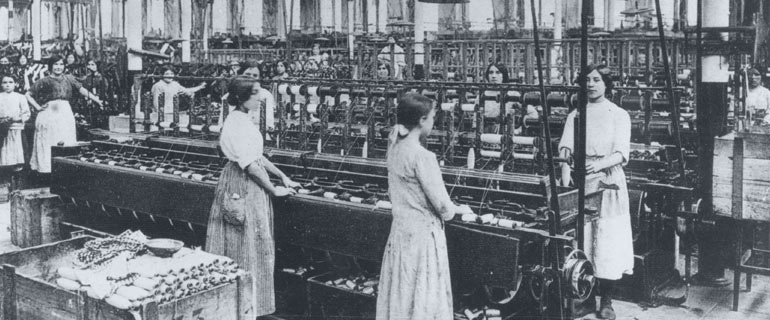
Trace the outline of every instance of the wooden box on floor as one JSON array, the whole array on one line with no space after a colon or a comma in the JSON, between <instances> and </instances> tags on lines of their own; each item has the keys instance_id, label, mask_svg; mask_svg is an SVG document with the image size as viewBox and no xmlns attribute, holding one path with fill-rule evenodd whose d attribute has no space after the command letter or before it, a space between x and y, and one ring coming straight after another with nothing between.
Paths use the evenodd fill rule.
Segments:
<instances>
[{"instance_id":1,"label":"wooden box on floor","mask_svg":"<svg viewBox=\"0 0 770 320\"><path fill-rule=\"evenodd\" d=\"M748 133L732 134L716 138L714 153L713 188L713 207L715 214L742 220L770 221L770 135L764 134Z\"/></svg>"},{"instance_id":2,"label":"wooden box on floor","mask_svg":"<svg viewBox=\"0 0 770 320\"><path fill-rule=\"evenodd\" d=\"M61 240L59 228L59 223L66 209L66 204L63 204L57 194L51 194L48 188L16 190L11 195L11 242L18 247L25 248Z\"/></svg>"},{"instance_id":3,"label":"wooden box on floor","mask_svg":"<svg viewBox=\"0 0 770 320\"><path fill-rule=\"evenodd\" d=\"M4 265L0 279L0 301L2 301L2 313L0 319L7 320L74 320L89 319L112 320L137 320L129 311L116 309L103 301L90 298L83 292L65 290L50 282L57 270L57 261L69 252L83 247L84 243L94 237L84 236L49 244L25 249L0 255L0 264ZM232 320L253 320L255 316L250 308L250 299L251 277L247 274L234 282L222 285L170 302L159 304L152 302L143 304L134 312L144 320L209 319Z\"/></svg>"}]
</instances>

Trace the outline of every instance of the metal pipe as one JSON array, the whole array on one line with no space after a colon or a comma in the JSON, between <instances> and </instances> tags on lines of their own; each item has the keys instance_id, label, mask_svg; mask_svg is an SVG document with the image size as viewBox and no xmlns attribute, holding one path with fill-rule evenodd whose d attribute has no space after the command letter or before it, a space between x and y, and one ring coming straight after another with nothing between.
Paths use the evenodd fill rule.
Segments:
<instances>
[{"instance_id":1,"label":"metal pipe","mask_svg":"<svg viewBox=\"0 0 770 320\"><path fill-rule=\"evenodd\" d=\"M658 26L660 43L664 68L668 99L669 102L672 109L671 118L673 125L673 132L677 151L677 155L679 159L678 168L682 185L685 183L685 170L684 157L680 132L680 113L679 106L675 104L675 99L671 76L671 70L669 65L667 48L662 19L660 0L655 0L657 21Z\"/></svg>"},{"instance_id":2,"label":"metal pipe","mask_svg":"<svg viewBox=\"0 0 770 320\"><path fill-rule=\"evenodd\" d=\"M574 133L574 146L575 151L574 155L575 163L575 181L578 191L578 210L576 232L577 245L580 250L584 250L584 232L583 228L585 223L585 203L586 153L586 131L587 85L586 78L588 59L588 16L592 14L588 10L590 0L583 0L581 10L581 76L577 79L580 87L579 96L579 104L576 109L577 115L575 118Z\"/></svg>"},{"instance_id":3,"label":"metal pipe","mask_svg":"<svg viewBox=\"0 0 770 320\"><path fill-rule=\"evenodd\" d=\"M534 6L534 0L530 0L532 5L531 7L533 23L533 29L538 78L539 80L540 94L543 111L541 118L545 140L545 146L547 157L546 161L549 179L551 194L550 200L551 204L551 210L555 212L555 216L557 220L556 227L560 229L560 214L559 201L557 196L558 192L558 187L556 183L556 175L554 161L554 157L551 134L549 118L551 110L546 98L546 93L542 69L543 69L542 57L540 47L538 29L538 22ZM504 108L501 108L501 115L503 112ZM504 106L504 101L501 105Z\"/></svg>"}]
</instances>

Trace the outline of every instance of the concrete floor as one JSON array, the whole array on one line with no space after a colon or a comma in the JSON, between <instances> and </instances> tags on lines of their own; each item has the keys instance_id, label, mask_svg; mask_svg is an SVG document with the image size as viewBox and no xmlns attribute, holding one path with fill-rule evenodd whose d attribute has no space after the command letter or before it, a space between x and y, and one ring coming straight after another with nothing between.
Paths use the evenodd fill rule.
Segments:
<instances>
[{"instance_id":1,"label":"concrete floor","mask_svg":"<svg viewBox=\"0 0 770 320\"><path fill-rule=\"evenodd\" d=\"M653 308L643 308L634 303L616 300L613 304L619 319L639 320L656 319L735 319L770 320L770 277L757 276L753 275L752 292L745 292L745 278L742 282L742 288L739 310L735 312L731 310L732 306L732 286L721 288L715 288L696 286L690 286L688 300L680 307L664 306ZM10 203L0 204L0 253L11 251L20 249L10 242ZM597 319L594 315L582 318L583 320ZM728 269L727 278L732 280L732 272Z\"/></svg>"}]
</instances>

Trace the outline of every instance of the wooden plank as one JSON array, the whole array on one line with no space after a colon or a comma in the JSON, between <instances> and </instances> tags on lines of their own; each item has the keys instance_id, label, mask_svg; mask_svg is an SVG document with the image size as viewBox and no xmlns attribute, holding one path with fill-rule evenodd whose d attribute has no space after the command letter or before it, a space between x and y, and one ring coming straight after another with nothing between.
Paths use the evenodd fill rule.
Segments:
<instances>
[{"instance_id":1,"label":"wooden plank","mask_svg":"<svg viewBox=\"0 0 770 320\"><path fill-rule=\"evenodd\" d=\"M65 208L60 202L57 195L51 194L47 188L38 189L18 190L13 193L11 207L11 225L12 235L11 240L13 244L23 248L29 247L60 240L59 227L59 223L64 213Z\"/></svg>"},{"instance_id":2,"label":"wooden plank","mask_svg":"<svg viewBox=\"0 0 770 320\"><path fill-rule=\"evenodd\" d=\"M74 292L62 289L52 284L18 274L15 278L16 282L16 298L17 310L19 319L52 319L73 320L78 319L79 303L79 296Z\"/></svg>"},{"instance_id":3,"label":"wooden plank","mask_svg":"<svg viewBox=\"0 0 770 320\"><path fill-rule=\"evenodd\" d=\"M171 302L159 305L158 311L159 319L168 319L172 320L183 319L204 319L233 320L246 319L238 317L238 287L234 282L226 285L220 286Z\"/></svg>"},{"instance_id":4,"label":"wooden plank","mask_svg":"<svg viewBox=\"0 0 770 320\"><path fill-rule=\"evenodd\" d=\"M2 299L3 307L3 318L6 320L16 320L16 298L15 267L7 264L3 265L3 289L2 287L3 295L3 301Z\"/></svg>"},{"instance_id":5,"label":"wooden plank","mask_svg":"<svg viewBox=\"0 0 770 320\"><path fill-rule=\"evenodd\" d=\"M744 146L742 138L737 138L734 140L733 151L733 170L732 185L733 191L731 196L732 198L732 217L738 219L742 218L743 212L743 162Z\"/></svg>"}]
</instances>

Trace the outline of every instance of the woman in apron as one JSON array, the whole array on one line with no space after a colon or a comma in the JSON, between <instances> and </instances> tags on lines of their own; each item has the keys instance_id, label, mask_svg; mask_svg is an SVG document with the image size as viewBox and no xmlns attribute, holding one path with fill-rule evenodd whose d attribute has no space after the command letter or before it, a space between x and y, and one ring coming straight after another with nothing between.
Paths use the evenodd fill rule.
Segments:
<instances>
[{"instance_id":1,"label":"woman in apron","mask_svg":"<svg viewBox=\"0 0 770 320\"><path fill-rule=\"evenodd\" d=\"M601 298L599 316L604 319L616 319L612 304L612 291L615 280L620 279L624 273L632 274L634 262L628 191L623 167L629 160L631 122L628 113L607 99L605 95L611 91L612 87L609 68L603 65L589 66L586 80L588 92L587 116L586 167L587 174L602 172L606 175L603 182L610 185L618 185L618 190L604 190L598 218L585 224L585 238L584 247L589 260L593 262L596 276L599 280L599 291ZM577 112L573 110L567 117L565 128L558 148L562 156L570 157L574 149L574 120ZM562 180L565 187L570 181L570 166L562 164Z\"/></svg>"},{"instance_id":2,"label":"woman in apron","mask_svg":"<svg viewBox=\"0 0 770 320\"><path fill-rule=\"evenodd\" d=\"M291 195L299 184L291 180L263 156L263 139L259 129L248 114L249 111L257 111L264 102L259 94L262 90L256 79L246 76L238 76L232 80L228 87L228 103L237 107L225 120L219 140L222 152L229 161L223 170L218 184L207 227L206 251L216 254L230 257L253 276L252 293L253 317L275 313L274 279L275 246L273 236L273 213L270 196L279 197ZM274 186L269 178L268 173L280 177L285 187Z\"/></svg>"},{"instance_id":3,"label":"woman in apron","mask_svg":"<svg viewBox=\"0 0 770 320\"><path fill-rule=\"evenodd\" d=\"M59 56L54 56L48 62L48 69L51 74L35 83L25 95L30 106L39 112L36 119L35 128L34 145L30 162L31 169L45 175L51 172L51 147L58 144L70 145L76 143L76 125L74 115L70 103L74 91L102 106L101 100L82 86L73 76L65 73L64 59Z\"/></svg>"}]
</instances>

